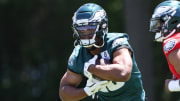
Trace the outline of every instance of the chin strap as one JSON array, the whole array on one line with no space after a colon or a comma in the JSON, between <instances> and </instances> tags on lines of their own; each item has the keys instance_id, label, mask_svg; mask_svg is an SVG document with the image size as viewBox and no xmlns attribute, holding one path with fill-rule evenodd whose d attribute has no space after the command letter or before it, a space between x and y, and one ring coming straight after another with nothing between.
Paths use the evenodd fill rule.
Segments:
<instances>
[{"instance_id":1,"label":"chin strap","mask_svg":"<svg viewBox=\"0 0 180 101\"><path fill-rule=\"evenodd\" d=\"M103 47L105 42L104 41L105 34L104 34L101 40L103 41L102 44L103 45L99 45L93 44L94 47L99 48ZM98 44L100 42L99 40Z\"/></svg>"}]
</instances>

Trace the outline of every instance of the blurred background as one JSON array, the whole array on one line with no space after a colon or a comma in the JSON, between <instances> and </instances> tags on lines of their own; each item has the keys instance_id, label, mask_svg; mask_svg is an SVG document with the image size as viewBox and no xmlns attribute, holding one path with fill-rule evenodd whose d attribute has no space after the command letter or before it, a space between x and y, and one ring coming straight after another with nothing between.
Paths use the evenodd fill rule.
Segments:
<instances>
[{"instance_id":1,"label":"blurred background","mask_svg":"<svg viewBox=\"0 0 180 101\"><path fill-rule=\"evenodd\" d=\"M72 36L71 23L72 25L72 17L74 13L82 4L92 2L101 5L107 12L109 20L109 32L121 32L128 33L130 38L130 43L134 50L137 63L142 74L143 82L149 101L180 101L180 93L167 93L164 88L164 82L166 78L170 78L172 77L162 50L162 43L157 43L153 41L154 35L148 31L149 29L149 21L156 5L164 0L0 0L0 101L61 101L59 98L59 83L64 73L65 73L68 59L74 47L73 44L74 40ZM83 100L84 101L91 101L90 97Z\"/></svg>"}]
</instances>

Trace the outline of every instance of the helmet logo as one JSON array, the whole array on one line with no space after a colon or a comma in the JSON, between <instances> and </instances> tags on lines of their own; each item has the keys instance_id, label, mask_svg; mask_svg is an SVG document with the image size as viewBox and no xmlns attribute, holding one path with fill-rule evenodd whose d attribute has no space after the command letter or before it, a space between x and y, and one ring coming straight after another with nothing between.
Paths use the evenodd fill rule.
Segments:
<instances>
[{"instance_id":1,"label":"helmet logo","mask_svg":"<svg viewBox=\"0 0 180 101\"><path fill-rule=\"evenodd\" d=\"M91 18L90 17L90 22L98 22L96 21L100 22L100 20L104 18L106 15L105 11L103 10L98 10L98 12L97 10Z\"/></svg>"},{"instance_id":2,"label":"helmet logo","mask_svg":"<svg viewBox=\"0 0 180 101\"><path fill-rule=\"evenodd\" d=\"M105 18L106 14L107 13L103 10L99 10L97 11L93 14L91 18L87 19L81 19L77 20L75 16L77 15L75 13L73 17L72 20L73 18L73 23L75 23L79 25L83 25L81 24L86 25L88 25L89 22L99 22L103 19Z\"/></svg>"},{"instance_id":3,"label":"helmet logo","mask_svg":"<svg viewBox=\"0 0 180 101\"><path fill-rule=\"evenodd\" d=\"M159 17L164 14L166 14L176 11L177 8L175 7L166 6L162 6L158 8L157 8L154 13L152 17L152 18ZM173 15L174 15L174 14L173 13ZM171 16L172 16L172 15L171 14Z\"/></svg>"}]
</instances>

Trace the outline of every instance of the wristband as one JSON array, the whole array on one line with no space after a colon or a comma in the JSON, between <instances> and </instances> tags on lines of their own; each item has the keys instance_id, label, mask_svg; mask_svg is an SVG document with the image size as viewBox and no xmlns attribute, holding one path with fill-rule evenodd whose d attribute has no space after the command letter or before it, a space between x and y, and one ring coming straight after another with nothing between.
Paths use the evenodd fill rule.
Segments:
<instances>
[{"instance_id":1,"label":"wristband","mask_svg":"<svg viewBox=\"0 0 180 101\"><path fill-rule=\"evenodd\" d=\"M174 92L176 92L180 91L179 79L177 80L171 80L168 85L168 87L169 91Z\"/></svg>"}]
</instances>

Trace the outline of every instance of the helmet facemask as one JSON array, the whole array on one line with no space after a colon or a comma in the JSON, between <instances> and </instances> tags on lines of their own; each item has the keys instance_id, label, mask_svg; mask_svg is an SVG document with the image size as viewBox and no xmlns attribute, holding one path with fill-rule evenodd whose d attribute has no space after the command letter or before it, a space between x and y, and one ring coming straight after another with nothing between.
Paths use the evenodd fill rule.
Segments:
<instances>
[{"instance_id":1,"label":"helmet facemask","mask_svg":"<svg viewBox=\"0 0 180 101\"><path fill-rule=\"evenodd\" d=\"M104 31L100 29L100 24L98 23L90 23L87 25L83 25L85 24L79 25L81 26L77 25L73 26L74 33L75 39L76 37L75 44L78 44L86 48L92 47L93 46L97 48L99 48L103 46L104 45L104 42L103 43L103 44L100 45L98 44L100 41L104 41L104 35L105 37L105 32L101 32Z\"/></svg>"},{"instance_id":2,"label":"helmet facemask","mask_svg":"<svg viewBox=\"0 0 180 101\"><path fill-rule=\"evenodd\" d=\"M151 32L155 32L156 33L155 38L156 41L162 42L164 38L168 35L169 31L168 26L168 22L171 18L171 16L165 15L160 17L151 18L150 23L150 30Z\"/></svg>"}]
</instances>

